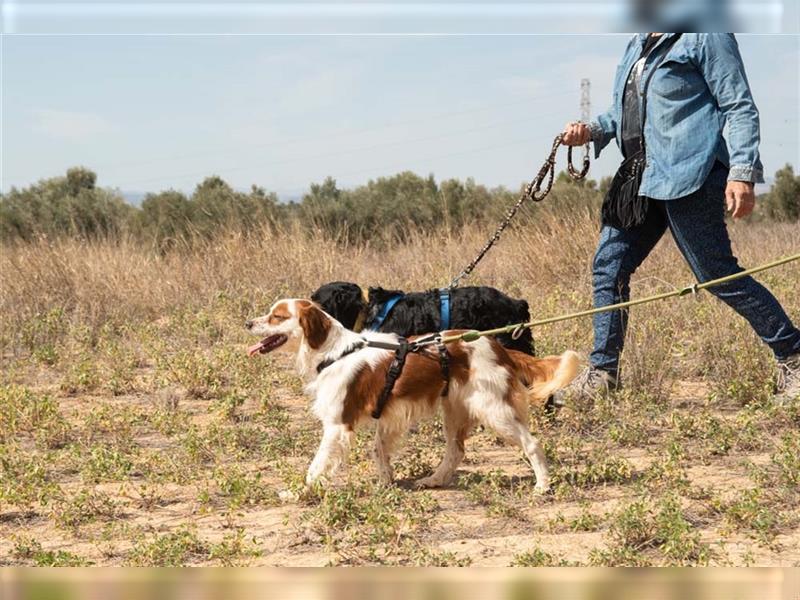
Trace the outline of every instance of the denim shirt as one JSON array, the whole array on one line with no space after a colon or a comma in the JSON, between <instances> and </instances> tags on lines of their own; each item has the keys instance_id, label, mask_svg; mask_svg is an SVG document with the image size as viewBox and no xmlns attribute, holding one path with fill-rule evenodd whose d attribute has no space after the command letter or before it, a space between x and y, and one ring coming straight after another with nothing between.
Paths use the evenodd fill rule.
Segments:
<instances>
[{"instance_id":1,"label":"denim shirt","mask_svg":"<svg viewBox=\"0 0 800 600\"><path fill-rule=\"evenodd\" d=\"M688 33L683 35L668 52L653 75L648 92L644 133L646 148L646 163L639 194L663 201L688 196L702 186L717 160L729 168L728 180L763 183L763 169L759 155L759 114L753 100L736 40L732 33ZM621 117L625 83L631 68L640 56L647 34L637 34L629 43L615 76L613 106L589 125L596 158L613 137L621 145ZM672 34L664 34L647 61L642 79L643 84L653 66L662 56L658 49ZM727 145L722 128L727 124Z\"/></svg>"}]
</instances>

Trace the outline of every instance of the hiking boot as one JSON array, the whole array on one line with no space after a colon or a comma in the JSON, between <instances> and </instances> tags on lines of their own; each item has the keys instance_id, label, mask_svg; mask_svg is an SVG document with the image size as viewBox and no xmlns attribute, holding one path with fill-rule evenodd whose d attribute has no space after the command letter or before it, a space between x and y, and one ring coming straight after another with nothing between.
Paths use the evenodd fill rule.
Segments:
<instances>
[{"instance_id":1,"label":"hiking boot","mask_svg":"<svg viewBox=\"0 0 800 600\"><path fill-rule=\"evenodd\" d=\"M778 372L776 384L776 394L773 398L780 404L787 404L800 401L800 354L796 354L783 361L778 361Z\"/></svg>"},{"instance_id":2,"label":"hiking boot","mask_svg":"<svg viewBox=\"0 0 800 600\"><path fill-rule=\"evenodd\" d=\"M555 393L553 397L552 406L561 407L565 405L567 401L583 402L588 401L593 401L599 397L617 389L619 385L618 379L612 373L590 366L579 373L569 386Z\"/></svg>"}]
</instances>

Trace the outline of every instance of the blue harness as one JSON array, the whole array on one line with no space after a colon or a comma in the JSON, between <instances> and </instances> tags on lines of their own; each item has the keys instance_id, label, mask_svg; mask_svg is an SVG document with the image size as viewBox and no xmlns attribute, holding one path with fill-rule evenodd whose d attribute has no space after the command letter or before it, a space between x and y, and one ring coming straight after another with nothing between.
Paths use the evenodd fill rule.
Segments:
<instances>
[{"instance_id":1,"label":"blue harness","mask_svg":"<svg viewBox=\"0 0 800 600\"><path fill-rule=\"evenodd\" d=\"M399 293L389 298L389 300L383 305L373 321L367 329L371 331L377 331L384 322L392 309L403 296L403 294Z\"/></svg>"},{"instance_id":2,"label":"blue harness","mask_svg":"<svg viewBox=\"0 0 800 600\"><path fill-rule=\"evenodd\" d=\"M441 319L440 328L440 332L450 328L450 288L442 288L439 290L440 304L440 315Z\"/></svg>"},{"instance_id":3,"label":"blue harness","mask_svg":"<svg viewBox=\"0 0 800 600\"><path fill-rule=\"evenodd\" d=\"M378 331L398 301L403 298L403 294L398 293L389 298L381 308L374 320L367 329L371 331ZM439 290L440 308L440 332L450 328L450 288L443 288Z\"/></svg>"}]
</instances>

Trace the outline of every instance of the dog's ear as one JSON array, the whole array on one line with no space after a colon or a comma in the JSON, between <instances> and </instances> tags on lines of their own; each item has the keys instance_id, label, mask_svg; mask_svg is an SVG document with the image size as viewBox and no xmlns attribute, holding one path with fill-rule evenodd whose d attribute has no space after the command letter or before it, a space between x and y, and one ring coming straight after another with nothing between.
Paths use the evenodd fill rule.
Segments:
<instances>
[{"instance_id":1,"label":"dog's ear","mask_svg":"<svg viewBox=\"0 0 800 600\"><path fill-rule=\"evenodd\" d=\"M314 292L311 297L312 301L321 306L323 310L340 322L348 329L352 329L356 322L360 313L365 306L361 289L357 284L346 282L333 282L324 285Z\"/></svg>"},{"instance_id":2,"label":"dog's ear","mask_svg":"<svg viewBox=\"0 0 800 600\"><path fill-rule=\"evenodd\" d=\"M299 300L297 304L298 319L306 340L310 347L314 349L320 348L326 342L331 326L331 321L319 307L311 302L306 300Z\"/></svg>"},{"instance_id":3,"label":"dog's ear","mask_svg":"<svg viewBox=\"0 0 800 600\"><path fill-rule=\"evenodd\" d=\"M365 308L365 304L361 288L356 285L352 285L342 289L338 290L334 297L337 308L337 312L341 315L340 321L347 329L353 329L361 311Z\"/></svg>"}]
</instances>

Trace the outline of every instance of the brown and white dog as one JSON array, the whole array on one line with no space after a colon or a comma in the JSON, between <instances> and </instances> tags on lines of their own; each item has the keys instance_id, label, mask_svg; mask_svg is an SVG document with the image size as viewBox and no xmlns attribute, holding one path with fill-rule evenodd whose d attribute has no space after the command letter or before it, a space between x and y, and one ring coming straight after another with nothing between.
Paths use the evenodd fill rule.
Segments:
<instances>
[{"instance_id":1,"label":"brown and white dog","mask_svg":"<svg viewBox=\"0 0 800 600\"><path fill-rule=\"evenodd\" d=\"M436 353L409 353L405 366L376 425L374 455L380 479L388 483L393 479L390 457L398 441L417 420L433 415L441 404L446 442L445 456L433 474L416 482L417 487L438 487L448 484L464 456L464 444L473 427L479 423L491 428L503 439L521 448L528 457L536 477L536 490L545 492L549 485L547 468L541 444L527 429L529 399L544 398L571 382L577 369L578 356L569 350L559 357L536 358L517 352L514 357L492 338L481 338L474 342L448 343L450 380L447 396L441 396L445 384ZM308 485L329 478L346 459L356 427L375 420L370 416L385 384L386 374L394 355L393 351L361 346L364 339L388 342L397 341L397 335L371 332L358 334L347 329L310 300L286 299L275 303L268 314L246 322L247 330L264 338L247 350L251 357L281 348L297 352L297 369L305 380L307 391L314 396L313 410L323 425L323 438L305 477ZM522 380L533 384L526 389Z\"/></svg>"}]
</instances>

